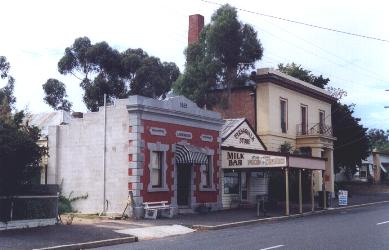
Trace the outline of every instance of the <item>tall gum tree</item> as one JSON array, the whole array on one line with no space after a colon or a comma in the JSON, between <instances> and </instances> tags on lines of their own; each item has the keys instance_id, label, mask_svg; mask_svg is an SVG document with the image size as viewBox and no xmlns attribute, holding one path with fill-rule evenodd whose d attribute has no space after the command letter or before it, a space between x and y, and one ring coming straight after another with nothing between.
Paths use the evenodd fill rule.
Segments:
<instances>
[{"instance_id":1,"label":"tall gum tree","mask_svg":"<svg viewBox=\"0 0 389 250\"><path fill-rule=\"evenodd\" d=\"M107 97L107 102L110 103L117 98L125 98L131 95L141 95L153 98L164 98L170 89L172 84L178 77L180 73L178 68L173 62L162 62L159 58L151 56L141 49L130 49L120 52L112 47L105 41L92 44L88 37L82 37L75 39L73 44L65 49L64 56L58 61L58 70L61 74L68 75L72 75L80 80L80 86L84 91L83 100L88 110L93 111L97 111L99 106L103 106L105 94ZM54 90L49 93L58 93L58 95L52 97L53 100L61 100L56 103L64 103L63 98L67 95L61 91ZM48 100L48 95L44 98ZM57 84L57 87L62 87Z\"/></svg>"},{"instance_id":2,"label":"tall gum tree","mask_svg":"<svg viewBox=\"0 0 389 250\"><path fill-rule=\"evenodd\" d=\"M183 74L173 86L174 92L184 95L195 102L200 106L204 106L211 107L221 102L214 94L212 90L219 89L225 89L224 103L227 108L230 102L231 88L236 85L242 85L249 79L249 70L254 69L256 62L262 58L263 52L263 48L259 39L257 33L251 25L242 23L238 20L237 9L227 4L222 6L212 15L210 23L205 26L200 35L199 43L190 44L185 50L186 62L185 70Z\"/></svg>"},{"instance_id":3,"label":"tall gum tree","mask_svg":"<svg viewBox=\"0 0 389 250\"><path fill-rule=\"evenodd\" d=\"M14 94L14 88L15 80L9 74L10 65L4 56L0 56L0 82L6 80L6 85L0 89L0 196L8 196L17 193L18 189L21 185L31 183L31 178L34 173L40 173L39 163L42 156L46 153L46 149L37 145L37 142L40 136L38 127L29 126L23 122L24 115L24 111L16 111L14 105L16 101Z\"/></svg>"}]
</instances>

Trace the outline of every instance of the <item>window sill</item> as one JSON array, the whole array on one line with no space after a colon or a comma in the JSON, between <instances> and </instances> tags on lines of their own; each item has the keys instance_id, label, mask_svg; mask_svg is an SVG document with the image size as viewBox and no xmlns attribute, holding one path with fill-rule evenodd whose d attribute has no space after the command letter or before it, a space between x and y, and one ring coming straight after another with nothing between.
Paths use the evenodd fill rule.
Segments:
<instances>
[{"instance_id":1,"label":"window sill","mask_svg":"<svg viewBox=\"0 0 389 250\"><path fill-rule=\"evenodd\" d=\"M165 192L169 191L169 188L165 187L156 187L154 188L148 188L148 190L146 191L151 192Z\"/></svg>"}]
</instances>

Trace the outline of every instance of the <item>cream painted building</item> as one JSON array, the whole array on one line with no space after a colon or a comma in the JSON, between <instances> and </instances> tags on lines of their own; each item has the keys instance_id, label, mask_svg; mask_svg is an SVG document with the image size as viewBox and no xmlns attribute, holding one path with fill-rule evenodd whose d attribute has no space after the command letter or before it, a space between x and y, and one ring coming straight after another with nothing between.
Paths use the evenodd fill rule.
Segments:
<instances>
[{"instance_id":1,"label":"cream painted building","mask_svg":"<svg viewBox=\"0 0 389 250\"><path fill-rule=\"evenodd\" d=\"M280 152L280 146L286 142L301 154L322 158L326 158L326 166L323 178L322 171L314 171L314 191L322 191L323 179L325 180L325 187L327 191L334 192L333 142L337 139L332 135L331 108L331 104L336 101L327 91L273 69L264 68L257 70L256 75L253 82L244 86L233 89L232 94L232 103L228 109L224 110L220 108L215 109L223 114L224 119L233 118L246 117L256 130L256 132L266 146L269 151Z\"/></svg>"},{"instance_id":2,"label":"cream painted building","mask_svg":"<svg viewBox=\"0 0 389 250\"><path fill-rule=\"evenodd\" d=\"M335 139L332 134L331 109L331 103L336 100L325 90L317 87L305 82L272 69L258 69L256 83L256 96L257 132L260 137L269 150L278 152L282 143L289 142L293 148L310 155L314 157L323 157L327 159L324 175L325 183L327 191L334 192L333 143ZM315 191L321 190L323 178L321 172L317 171L314 174L314 185Z\"/></svg>"}]
</instances>

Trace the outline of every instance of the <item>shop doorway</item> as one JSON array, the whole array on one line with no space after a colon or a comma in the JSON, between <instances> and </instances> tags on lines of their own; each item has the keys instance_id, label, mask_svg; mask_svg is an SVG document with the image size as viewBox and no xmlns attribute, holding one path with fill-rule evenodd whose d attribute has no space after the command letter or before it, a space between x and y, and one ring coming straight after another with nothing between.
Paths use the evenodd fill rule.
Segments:
<instances>
[{"instance_id":1,"label":"shop doorway","mask_svg":"<svg viewBox=\"0 0 389 250\"><path fill-rule=\"evenodd\" d=\"M193 166L191 165L181 164L177 166L177 202L178 206L184 207L188 207L190 205L190 201L191 181L191 171Z\"/></svg>"},{"instance_id":2,"label":"shop doorway","mask_svg":"<svg viewBox=\"0 0 389 250\"><path fill-rule=\"evenodd\" d=\"M242 171L240 174L240 182L241 186L240 191L241 201L247 201L248 199L248 188L247 177L247 173L246 171Z\"/></svg>"}]
</instances>

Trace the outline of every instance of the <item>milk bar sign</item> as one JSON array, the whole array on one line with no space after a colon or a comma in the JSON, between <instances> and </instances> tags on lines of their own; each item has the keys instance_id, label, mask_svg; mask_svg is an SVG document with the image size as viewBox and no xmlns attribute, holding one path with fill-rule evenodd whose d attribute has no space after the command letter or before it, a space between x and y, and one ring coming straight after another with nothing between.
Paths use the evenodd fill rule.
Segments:
<instances>
[{"instance_id":1,"label":"milk bar sign","mask_svg":"<svg viewBox=\"0 0 389 250\"><path fill-rule=\"evenodd\" d=\"M225 149L222 153L222 168L253 168L276 167L283 167L287 166L286 157L282 156L267 155L261 154L250 153L231 151L225 151Z\"/></svg>"}]
</instances>

